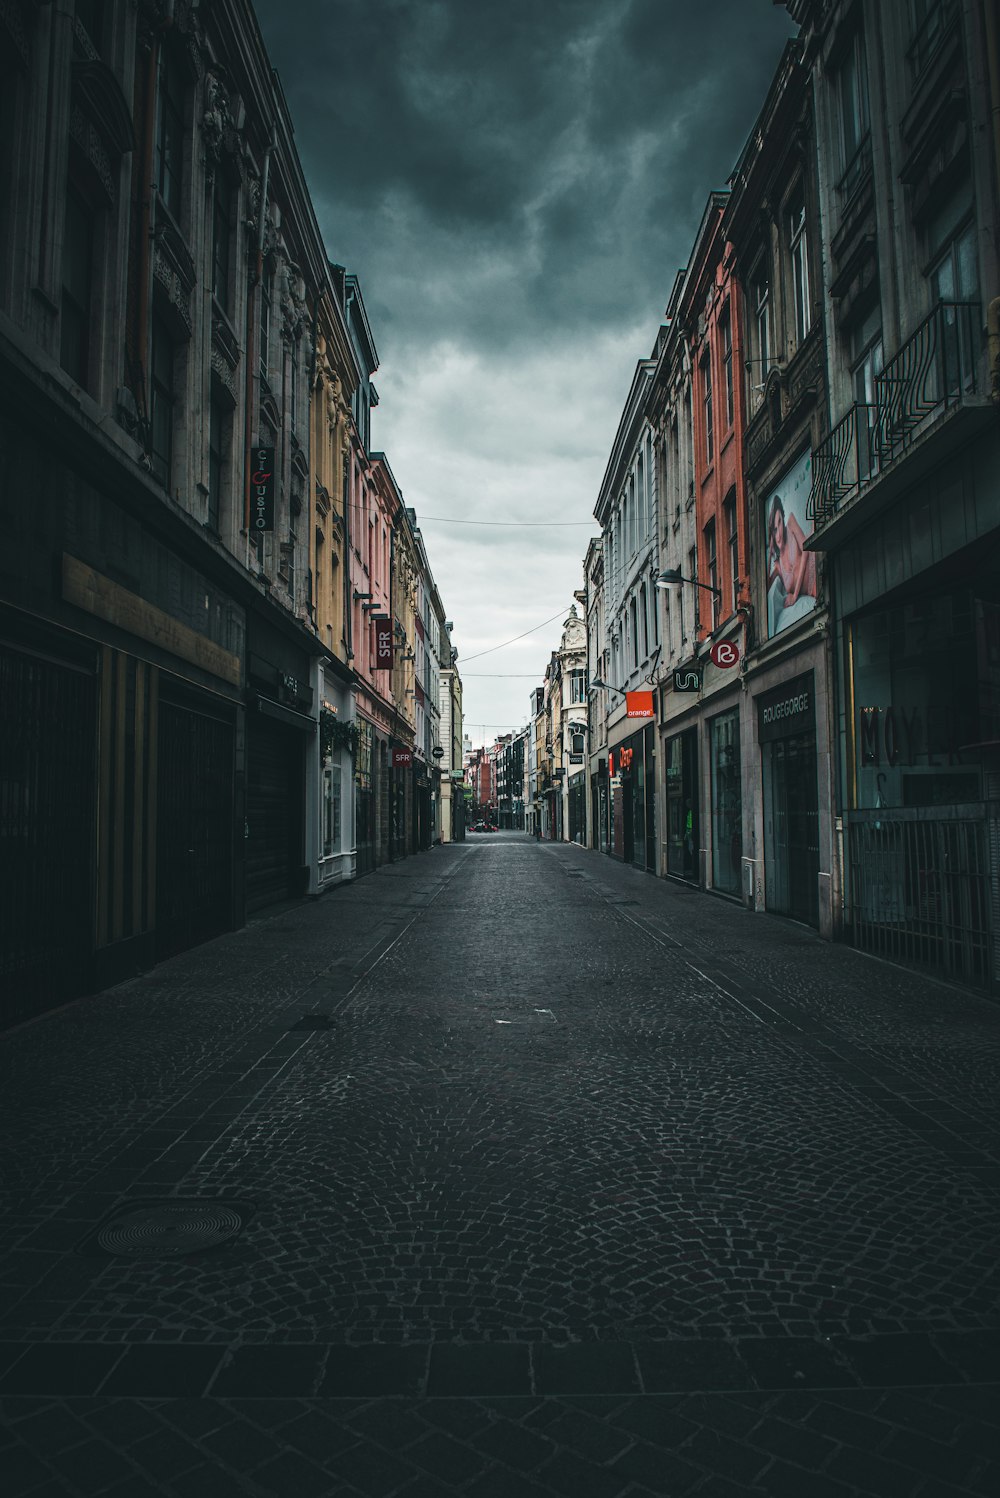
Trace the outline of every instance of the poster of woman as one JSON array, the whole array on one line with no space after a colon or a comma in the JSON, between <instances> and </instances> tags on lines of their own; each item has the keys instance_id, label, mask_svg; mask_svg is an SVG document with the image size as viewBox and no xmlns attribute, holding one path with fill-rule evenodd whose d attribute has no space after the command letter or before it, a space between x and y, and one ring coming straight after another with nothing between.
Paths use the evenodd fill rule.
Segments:
<instances>
[{"instance_id":1,"label":"poster of woman","mask_svg":"<svg viewBox=\"0 0 1000 1498\"><path fill-rule=\"evenodd\" d=\"M805 541L814 529L806 514L811 484L811 454L807 451L769 496L766 508L767 538L767 609L769 638L792 625L815 608L817 588L816 555L805 550Z\"/></svg>"}]
</instances>

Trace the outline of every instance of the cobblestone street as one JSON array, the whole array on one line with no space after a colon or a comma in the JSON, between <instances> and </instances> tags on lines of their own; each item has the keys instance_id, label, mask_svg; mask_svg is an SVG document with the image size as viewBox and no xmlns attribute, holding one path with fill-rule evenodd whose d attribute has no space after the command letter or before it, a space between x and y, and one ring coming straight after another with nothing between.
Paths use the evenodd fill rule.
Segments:
<instances>
[{"instance_id":1,"label":"cobblestone street","mask_svg":"<svg viewBox=\"0 0 1000 1498\"><path fill-rule=\"evenodd\" d=\"M9 1495L296 1495L636 1498L645 1495L931 1498L1000 1492L997 1265L1000 1134L995 1107L1000 1011L987 1001L821 941L808 929L649 877L592 852L501 833L434 850L214 941L3 1037L2 1468ZM182 1253L190 1224L219 1243ZM165 1203L172 1204L174 1237L161 1234ZM99 1229L132 1212L110 1241Z\"/></svg>"}]
</instances>

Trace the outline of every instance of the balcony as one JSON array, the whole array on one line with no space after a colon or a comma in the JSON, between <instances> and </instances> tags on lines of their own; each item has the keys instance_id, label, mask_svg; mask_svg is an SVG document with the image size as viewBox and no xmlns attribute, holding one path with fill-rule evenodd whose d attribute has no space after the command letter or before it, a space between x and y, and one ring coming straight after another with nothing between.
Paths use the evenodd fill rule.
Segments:
<instances>
[{"instance_id":1,"label":"balcony","mask_svg":"<svg viewBox=\"0 0 1000 1498\"><path fill-rule=\"evenodd\" d=\"M977 303L939 303L876 379L874 404L854 404L813 454L812 485L807 511L815 530L805 543L808 549L825 550L839 544L893 500L913 478L914 466L904 460L918 449L922 455L921 472L928 462L937 463L969 437L969 423L985 422L991 409L982 354L981 309Z\"/></svg>"}]
</instances>

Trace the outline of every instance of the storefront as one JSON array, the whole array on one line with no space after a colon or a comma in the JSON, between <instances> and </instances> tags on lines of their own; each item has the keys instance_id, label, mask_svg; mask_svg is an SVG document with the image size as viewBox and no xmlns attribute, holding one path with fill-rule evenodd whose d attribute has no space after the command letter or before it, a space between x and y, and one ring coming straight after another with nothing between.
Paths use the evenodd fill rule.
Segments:
<instances>
[{"instance_id":1,"label":"storefront","mask_svg":"<svg viewBox=\"0 0 1000 1498\"><path fill-rule=\"evenodd\" d=\"M700 803L698 730L695 726L665 738L666 847L666 874L694 883L700 883L699 859L700 831L699 807Z\"/></svg>"},{"instance_id":2,"label":"storefront","mask_svg":"<svg viewBox=\"0 0 1000 1498\"><path fill-rule=\"evenodd\" d=\"M608 762L610 797L610 853L624 861L655 872L656 862L655 831L655 729L651 723L609 749Z\"/></svg>"},{"instance_id":3,"label":"storefront","mask_svg":"<svg viewBox=\"0 0 1000 1498\"><path fill-rule=\"evenodd\" d=\"M310 875L305 848L305 792L308 760L315 785L319 764L318 707L314 705L310 658L285 633L259 614L250 613L247 622L246 766L245 891L248 916L283 900L306 893Z\"/></svg>"},{"instance_id":4,"label":"storefront","mask_svg":"<svg viewBox=\"0 0 1000 1498\"><path fill-rule=\"evenodd\" d=\"M709 719L711 798L712 886L716 891L738 897L741 893L743 838L742 772L740 753L740 712L738 706Z\"/></svg>"},{"instance_id":5,"label":"storefront","mask_svg":"<svg viewBox=\"0 0 1000 1498\"><path fill-rule=\"evenodd\" d=\"M846 643L849 685L845 817L846 919L849 938L866 949L986 988L997 981L997 865L1000 770L1000 582L992 566L970 560L963 587L911 588L887 606L877 607L846 621Z\"/></svg>"},{"instance_id":6,"label":"storefront","mask_svg":"<svg viewBox=\"0 0 1000 1498\"><path fill-rule=\"evenodd\" d=\"M374 870L377 856L377 765L375 728L368 719L359 714L357 720L358 737L355 768L356 872L359 877Z\"/></svg>"},{"instance_id":7,"label":"storefront","mask_svg":"<svg viewBox=\"0 0 1000 1498\"><path fill-rule=\"evenodd\" d=\"M766 906L770 912L784 914L814 926L819 926L819 811L814 674L811 670L756 697L758 742L760 746L763 807L764 874Z\"/></svg>"},{"instance_id":8,"label":"storefront","mask_svg":"<svg viewBox=\"0 0 1000 1498\"><path fill-rule=\"evenodd\" d=\"M330 666L323 666L320 673L320 772L318 862L318 889L352 878L354 871L353 844L354 798L352 792L357 730L353 717L353 700L349 682L341 679Z\"/></svg>"}]
</instances>

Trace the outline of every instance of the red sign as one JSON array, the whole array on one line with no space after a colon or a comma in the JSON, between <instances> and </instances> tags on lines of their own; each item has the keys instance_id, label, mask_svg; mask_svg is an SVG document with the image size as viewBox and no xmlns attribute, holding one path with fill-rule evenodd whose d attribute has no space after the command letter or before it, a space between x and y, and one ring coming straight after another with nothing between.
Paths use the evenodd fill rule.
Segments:
<instances>
[{"instance_id":1,"label":"red sign","mask_svg":"<svg viewBox=\"0 0 1000 1498\"><path fill-rule=\"evenodd\" d=\"M374 635L375 669L391 669L393 660L393 640L391 620L387 617L379 616L373 616L372 620Z\"/></svg>"},{"instance_id":2,"label":"red sign","mask_svg":"<svg viewBox=\"0 0 1000 1498\"><path fill-rule=\"evenodd\" d=\"M403 748L394 748L392 751L392 768L403 768L412 766L412 750Z\"/></svg>"},{"instance_id":3,"label":"red sign","mask_svg":"<svg viewBox=\"0 0 1000 1498\"><path fill-rule=\"evenodd\" d=\"M740 651L736 642L723 640L715 642L711 647L710 652L711 659L718 668L725 669L735 667L740 659Z\"/></svg>"},{"instance_id":4,"label":"red sign","mask_svg":"<svg viewBox=\"0 0 1000 1498\"><path fill-rule=\"evenodd\" d=\"M626 714L628 718L637 717L654 717L653 696L652 691L632 691L626 693Z\"/></svg>"}]
</instances>

